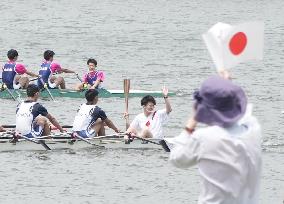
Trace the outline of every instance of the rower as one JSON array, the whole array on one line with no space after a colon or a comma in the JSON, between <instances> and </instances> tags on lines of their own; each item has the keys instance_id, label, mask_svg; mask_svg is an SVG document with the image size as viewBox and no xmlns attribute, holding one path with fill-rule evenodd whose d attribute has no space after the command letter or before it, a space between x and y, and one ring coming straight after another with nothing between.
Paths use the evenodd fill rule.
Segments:
<instances>
[{"instance_id":1,"label":"rower","mask_svg":"<svg viewBox=\"0 0 284 204\"><path fill-rule=\"evenodd\" d=\"M90 89L86 91L85 96L87 103L82 104L79 109L75 117L73 125L73 134L77 134L81 137L85 138L97 136L103 136L105 135L105 131L104 124L105 124L110 128L112 129L117 133L121 132L120 131L106 115L106 113L100 108L96 105L98 101L98 94L99 92L95 89Z\"/></svg>"},{"instance_id":2,"label":"rower","mask_svg":"<svg viewBox=\"0 0 284 204\"><path fill-rule=\"evenodd\" d=\"M168 97L168 90L165 86L163 89L163 94L165 102L165 109L155 111L156 100L151 95L147 95L141 99L141 105L143 108L143 112L137 115L132 122L126 132L131 138L132 133L134 136L138 136L144 138L148 138L163 139L164 135L163 134L163 126L167 123L169 116L169 115L172 110ZM128 140L129 139L126 135L124 140ZM125 116L129 115L125 112Z\"/></svg>"},{"instance_id":3,"label":"rower","mask_svg":"<svg viewBox=\"0 0 284 204\"><path fill-rule=\"evenodd\" d=\"M27 87L29 83L29 79L30 78L21 76L22 75L26 74L33 77L38 77L38 75L33 73L33 72L28 71L23 64L16 63L16 62L18 58L18 54L17 50L12 49L8 51L7 56L9 60L3 67L2 77L2 81L5 86L4 88L13 89L27 88Z\"/></svg>"},{"instance_id":4,"label":"rower","mask_svg":"<svg viewBox=\"0 0 284 204\"><path fill-rule=\"evenodd\" d=\"M60 64L57 63L53 61L53 58L55 54L54 52L50 50L46 50L44 53L44 61L42 62L41 67L39 71L40 79L38 79L37 84L40 87L38 88L43 88L45 85L46 84L49 89L54 89L60 87L58 88L65 89L66 87L64 78L60 76L58 77L53 76L56 74L65 73L75 73L74 71L64 68L61 67Z\"/></svg>"},{"instance_id":5,"label":"rower","mask_svg":"<svg viewBox=\"0 0 284 204\"><path fill-rule=\"evenodd\" d=\"M91 58L87 60L88 69L88 73L87 73L83 76L83 80L81 80L82 83L76 85L75 89L77 90L88 89L97 89L101 88L101 84L104 80L105 79L105 75L103 71L96 70L97 65L97 61L95 59Z\"/></svg>"},{"instance_id":6,"label":"rower","mask_svg":"<svg viewBox=\"0 0 284 204\"><path fill-rule=\"evenodd\" d=\"M49 113L48 112L46 108L37 102L38 98L39 98L40 90L38 86L34 84L30 84L27 88L27 96L28 96L27 100L21 103L17 106L16 115L16 132L21 134L29 138L36 137L43 135L50 135L50 131L49 120L58 130L59 128L60 132L64 132L63 128L62 128L54 117Z\"/></svg>"}]
</instances>

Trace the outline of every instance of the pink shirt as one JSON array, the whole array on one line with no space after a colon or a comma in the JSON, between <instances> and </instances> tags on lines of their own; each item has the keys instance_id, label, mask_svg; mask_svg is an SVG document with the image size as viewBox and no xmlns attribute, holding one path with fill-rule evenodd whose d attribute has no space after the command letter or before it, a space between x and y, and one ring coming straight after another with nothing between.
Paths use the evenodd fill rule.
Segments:
<instances>
[{"instance_id":1,"label":"pink shirt","mask_svg":"<svg viewBox=\"0 0 284 204\"><path fill-rule=\"evenodd\" d=\"M60 64L56 63L57 62L52 62L51 67L50 68L53 73L60 72L62 68L61 68Z\"/></svg>"},{"instance_id":2,"label":"pink shirt","mask_svg":"<svg viewBox=\"0 0 284 204\"><path fill-rule=\"evenodd\" d=\"M26 73L27 71L24 65L22 64L20 64L16 63L16 65L15 70L17 74L21 75ZM7 63L15 64L15 62L11 61L10 61Z\"/></svg>"},{"instance_id":3,"label":"pink shirt","mask_svg":"<svg viewBox=\"0 0 284 204\"><path fill-rule=\"evenodd\" d=\"M104 81L105 77L105 75L103 71L92 71L93 72L86 73L83 77L83 82L87 83L88 79L87 81L88 74L91 78L92 77L98 72L97 79L97 80Z\"/></svg>"}]
</instances>

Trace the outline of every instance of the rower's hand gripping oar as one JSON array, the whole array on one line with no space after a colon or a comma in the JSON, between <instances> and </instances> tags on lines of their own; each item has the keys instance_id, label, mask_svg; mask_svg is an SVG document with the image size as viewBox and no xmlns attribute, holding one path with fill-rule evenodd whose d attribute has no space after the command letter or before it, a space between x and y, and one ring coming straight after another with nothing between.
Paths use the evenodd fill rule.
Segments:
<instances>
[{"instance_id":1,"label":"rower's hand gripping oar","mask_svg":"<svg viewBox=\"0 0 284 204\"><path fill-rule=\"evenodd\" d=\"M45 83L41 77L39 78L44 87L44 88L48 93L53 101L55 101L55 100L50 91L48 87L47 83Z\"/></svg>"},{"instance_id":2,"label":"rower's hand gripping oar","mask_svg":"<svg viewBox=\"0 0 284 204\"><path fill-rule=\"evenodd\" d=\"M124 88L125 104L125 111L127 114L126 116L125 114L126 124L126 130L128 129L130 124L129 123L128 107L128 101L130 86L130 79L124 79Z\"/></svg>"}]
</instances>

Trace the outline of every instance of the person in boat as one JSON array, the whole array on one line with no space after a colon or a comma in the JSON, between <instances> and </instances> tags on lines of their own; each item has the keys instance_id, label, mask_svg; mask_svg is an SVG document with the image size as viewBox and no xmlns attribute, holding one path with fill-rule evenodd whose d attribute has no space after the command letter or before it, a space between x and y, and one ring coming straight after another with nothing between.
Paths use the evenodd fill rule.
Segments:
<instances>
[{"instance_id":1,"label":"person in boat","mask_svg":"<svg viewBox=\"0 0 284 204\"><path fill-rule=\"evenodd\" d=\"M110 128L112 129L117 133L121 132L119 130L114 124L107 116L105 112L99 107L97 106L98 100L98 96L99 92L95 89L90 89L86 91L85 96L87 102L81 105L75 117L73 125L73 134L77 134L82 137L86 138L88 137L101 136L105 135L105 131L104 124L105 124Z\"/></svg>"},{"instance_id":2,"label":"person in boat","mask_svg":"<svg viewBox=\"0 0 284 204\"><path fill-rule=\"evenodd\" d=\"M24 65L16 62L18 58L18 54L17 50L13 49L12 49L7 52L7 56L9 60L3 67L2 70L2 83L6 86L2 88L14 89L27 88L27 87L29 83L29 78L22 75L26 74L33 77L38 77L38 75L30 71L28 71Z\"/></svg>"},{"instance_id":3,"label":"person in boat","mask_svg":"<svg viewBox=\"0 0 284 204\"><path fill-rule=\"evenodd\" d=\"M53 76L56 74L67 73L75 73L74 71L64 68L62 68L60 64L56 62L53 61L54 56L55 54L54 52L50 50L46 50L44 53L44 60L41 65L41 67L39 71L40 78L38 79L37 84L40 88L44 88L45 84L46 84L49 89L53 89L57 88L64 89L66 88L64 78L60 76L58 77Z\"/></svg>"},{"instance_id":4,"label":"person in boat","mask_svg":"<svg viewBox=\"0 0 284 204\"><path fill-rule=\"evenodd\" d=\"M143 108L143 112L137 115L131 123L129 127L125 133L129 136L125 136L125 140L130 139L127 137L132 135L138 136L144 138L154 138L161 139L164 137L163 132L163 126L167 123L169 116L169 115L172 110L168 96L168 90L165 86L163 89L163 94L165 102L165 109L157 110L155 110L156 101L155 98L150 95L147 95L143 97L141 101L141 105ZM129 113L124 114L127 116L128 114Z\"/></svg>"},{"instance_id":5,"label":"person in boat","mask_svg":"<svg viewBox=\"0 0 284 204\"><path fill-rule=\"evenodd\" d=\"M27 94L28 98L17 106L16 115L16 132L30 138L45 135L49 135L50 133L50 129L49 122L57 128L60 132L64 132L63 128L60 125L54 117L48 112L46 108L37 102L38 99L40 94L40 90L38 86L34 84L30 84L27 88Z\"/></svg>"},{"instance_id":6,"label":"person in boat","mask_svg":"<svg viewBox=\"0 0 284 204\"><path fill-rule=\"evenodd\" d=\"M76 85L75 89L77 90L88 89L97 89L101 88L101 84L104 80L105 79L105 75L103 71L96 70L97 65L97 61L95 59L91 58L87 60L88 70L89 68L88 73L86 73L83 77L82 83Z\"/></svg>"},{"instance_id":7,"label":"person in boat","mask_svg":"<svg viewBox=\"0 0 284 204\"><path fill-rule=\"evenodd\" d=\"M247 105L247 99L245 93L242 88L232 83L232 81L219 76L212 76L203 82L200 89L194 95L193 116L189 119L185 128L178 137L165 139L170 144L171 150L169 159L172 164L179 168L186 168L197 165L202 179L202 188L198 203L214 203L219 204L224 203L247 204L255 204L259 203L259 187L261 167L261 127L257 120L252 114L252 108L251 104ZM200 128L195 130L196 126L198 122L209 126Z\"/></svg>"}]
</instances>

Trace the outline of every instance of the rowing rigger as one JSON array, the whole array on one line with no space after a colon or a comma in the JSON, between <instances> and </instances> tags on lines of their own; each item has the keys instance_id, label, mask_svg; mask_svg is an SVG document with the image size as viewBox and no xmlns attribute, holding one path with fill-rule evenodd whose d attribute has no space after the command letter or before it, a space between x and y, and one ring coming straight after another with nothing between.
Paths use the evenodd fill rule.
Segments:
<instances>
[{"instance_id":1,"label":"rowing rigger","mask_svg":"<svg viewBox=\"0 0 284 204\"><path fill-rule=\"evenodd\" d=\"M23 151L28 150L44 150L44 149L40 142L44 142L51 150L64 149L77 149L94 147L109 148L146 149L164 149L161 143L164 140L156 139L146 139L137 137L129 144L125 144L124 133L93 137L94 138L84 138L84 140L77 138L72 137L69 133L62 134L54 134L47 136L42 136L34 139L28 138L32 141L27 140L24 138L18 138L17 142L11 143L12 138L13 140L13 135L8 133L2 133L2 136L0 136L0 151L15 151L19 150Z\"/></svg>"}]
</instances>

